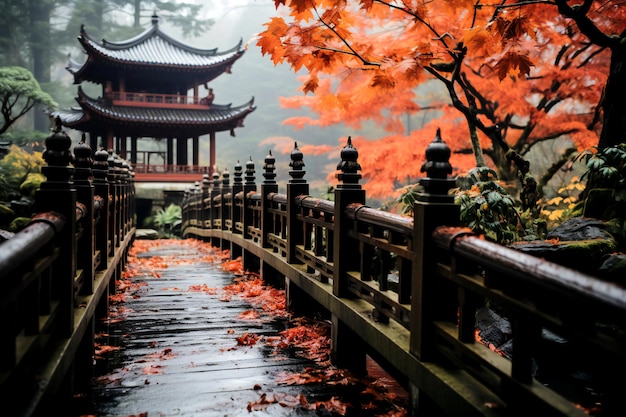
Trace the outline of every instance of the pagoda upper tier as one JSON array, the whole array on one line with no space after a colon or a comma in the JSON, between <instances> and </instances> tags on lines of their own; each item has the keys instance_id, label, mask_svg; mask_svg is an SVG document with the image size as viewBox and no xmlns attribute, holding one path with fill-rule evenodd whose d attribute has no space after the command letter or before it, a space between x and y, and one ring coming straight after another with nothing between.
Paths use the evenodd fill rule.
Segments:
<instances>
[{"instance_id":1,"label":"pagoda upper tier","mask_svg":"<svg viewBox=\"0 0 626 417\"><path fill-rule=\"evenodd\" d=\"M233 64L246 52L242 47L242 41L229 50L220 51L216 48L208 49L197 48L172 38L160 30L156 14L152 19L152 26L139 35L121 42L112 42L103 39L101 43L94 41L86 32L83 25L78 38L89 58L82 64L71 60L67 68L73 75L75 84L88 81L104 85L108 81L113 81L112 89L119 91L144 91L153 92L155 86L159 86L161 93L178 93L209 82L224 73L229 73ZM123 67L124 79L117 82L110 75L118 73ZM173 91L163 91L163 86L170 86Z\"/></svg>"},{"instance_id":2,"label":"pagoda upper tier","mask_svg":"<svg viewBox=\"0 0 626 417\"><path fill-rule=\"evenodd\" d=\"M229 104L212 104L209 109L206 105L164 105L160 103L154 103L142 102L143 106L130 106L126 103L118 104L106 99L89 97L79 86L77 101L80 106L69 109L54 112L53 116L59 116L65 126L87 132L96 132L108 129L119 135L163 137L166 132L176 132L176 136L185 137L199 136L211 132L230 131L243 126L244 118L250 113L255 110L254 99L242 105L236 106ZM157 101L160 95L148 96Z\"/></svg>"}]
</instances>

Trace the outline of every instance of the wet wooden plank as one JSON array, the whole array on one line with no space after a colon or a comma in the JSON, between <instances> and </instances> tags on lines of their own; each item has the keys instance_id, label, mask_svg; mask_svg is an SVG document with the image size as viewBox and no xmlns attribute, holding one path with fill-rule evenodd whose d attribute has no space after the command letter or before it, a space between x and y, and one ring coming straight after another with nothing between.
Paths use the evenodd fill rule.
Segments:
<instances>
[{"instance_id":1,"label":"wet wooden plank","mask_svg":"<svg viewBox=\"0 0 626 417\"><path fill-rule=\"evenodd\" d=\"M329 400L333 395L344 394L345 388L320 384L302 386L279 384L279 376L285 373L300 373L315 363L290 351L278 350L265 342L287 328L287 319L260 313L261 320L244 320L239 315L254 308L244 298L225 296L224 287L233 282L233 275L210 263L186 263L202 256L195 248L183 245L152 251L141 256L173 256L176 261L156 274L143 274L132 279L134 292L126 294L126 301L112 308L121 318L120 322L98 324L105 336L98 338L97 343L120 348L104 354L106 361L98 361L98 380L86 398L78 402L76 415L91 415L112 417L137 415L158 416L249 416L248 404L256 402L264 394L290 405L270 404L265 409L254 411L254 416L319 416L320 412L296 406L300 393L304 395L309 403ZM259 336L259 342L251 346L238 346L236 338L247 333ZM201 286L212 291L190 291Z\"/></svg>"}]
</instances>

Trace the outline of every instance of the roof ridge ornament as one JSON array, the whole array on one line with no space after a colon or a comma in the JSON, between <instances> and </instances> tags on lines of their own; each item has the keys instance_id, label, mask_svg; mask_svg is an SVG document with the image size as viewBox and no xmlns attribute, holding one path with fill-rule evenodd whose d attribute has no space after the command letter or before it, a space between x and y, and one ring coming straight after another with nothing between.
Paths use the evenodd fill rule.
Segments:
<instances>
[{"instance_id":1,"label":"roof ridge ornament","mask_svg":"<svg viewBox=\"0 0 626 417\"><path fill-rule=\"evenodd\" d=\"M158 26L159 20L159 16L157 14L156 9L153 13L153 15L151 17L151 22L153 26Z\"/></svg>"}]
</instances>

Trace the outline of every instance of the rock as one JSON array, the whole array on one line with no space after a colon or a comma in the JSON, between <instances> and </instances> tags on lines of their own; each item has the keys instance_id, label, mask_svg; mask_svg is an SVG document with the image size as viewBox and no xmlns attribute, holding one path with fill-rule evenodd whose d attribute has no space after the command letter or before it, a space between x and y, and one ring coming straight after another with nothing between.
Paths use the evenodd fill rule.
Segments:
<instances>
[{"instance_id":1,"label":"rock","mask_svg":"<svg viewBox=\"0 0 626 417\"><path fill-rule=\"evenodd\" d=\"M626 285L626 254L622 253L613 253L605 255L603 262L598 270L599 276L606 280L616 282L622 285Z\"/></svg>"},{"instance_id":2,"label":"rock","mask_svg":"<svg viewBox=\"0 0 626 417\"><path fill-rule=\"evenodd\" d=\"M601 220L580 217L568 220L548 233L545 240L526 242L521 242L511 245L512 248L531 255L536 256L581 272L596 276L605 256L616 251L618 247L618 243L611 233L607 230L607 225Z\"/></svg>"},{"instance_id":3,"label":"rock","mask_svg":"<svg viewBox=\"0 0 626 417\"><path fill-rule=\"evenodd\" d=\"M561 241L581 241L595 239L613 239L613 236L606 230L606 226L604 222L600 220L589 218L580 217L576 218L571 218L547 233L546 239L557 239Z\"/></svg>"},{"instance_id":4,"label":"rock","mask_svg":"<svg viewBox=\"0 0 626 417\"><path fill-rule=\"evenodd\" d=\"M156 230L150 229L137 229L135 233L135 238L138 239L150 240L154 240L159 238L158 232Z\"/></svg>"}]
</instances>

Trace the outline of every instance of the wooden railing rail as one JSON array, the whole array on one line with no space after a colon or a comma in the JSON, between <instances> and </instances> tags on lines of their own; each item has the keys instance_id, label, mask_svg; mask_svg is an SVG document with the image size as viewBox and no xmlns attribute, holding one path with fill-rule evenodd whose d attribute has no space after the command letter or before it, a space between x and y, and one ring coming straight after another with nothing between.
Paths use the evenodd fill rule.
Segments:
<instances>
[{"instance_id":1,"label":"wooden railing rail","mask_svg":"<svg viewBox=\"0 0 626 417\"><path fill-rule=\"evenodd\" d=\"M476 309L490 305L505 313L512 326L512 356L507 359L495 358L480 369L467 367L474 375L500 395L508 397L512 407L532 407L539 413L556 413L549 389L539 384L532 384L537 368L536 360L542 356L542 332L550 331L569 344L568 351L579 356L579 364L598 380L608 380L613 372L623 372L626 361L626 345L620 330L626 327L626 289L618 284L601 280L488 241L465 228L438 227L433 234L433 241L440 250L436 263L436 273L452 283L459 295L459 301L448 314L458 316L451 320L440 320L435 323L439 349L455 362L469 362L481 357L480 348L476 347ZM604 412L614 413L623 406L613 403L617 398L613 394L602 398ZM622 391L625 385L621 380L602 388L614 393ZM567 406L557 411L568 415Z\"/></svg>"},{"instance_id":2,"label":"wooden railing rail","mask_svg":"<svg viewBox=\"0 0 626 417\"><path fill-rule=\"evenodd\" d=\"M256 266L267 280L284 283L291 309L322 308L328 312L332 325L332 353L335 363L358 372L364 370L366 354L372 355L411 390L413 411L417 415L493 416L538 414L556 416L585 416L584 408L569 391L541 380L536 371L537 361L544 358L542 333L549 332L567 343L567 351L592 355L583 364L591 364L602 391L602 413L617 415L624 411L620 397L625 388L623 379L612 383L611 372L626 372L626 348L623 336L626 323L626 289L488 241L458 226L459 208L449 191L456 183L450 178L449 150L438 135L426 152L428 159L422 168L428 175L420 180L421 188L411 216L393 214L367 207L359 181L357 153L349 140L342 152L334 201L311 197L304 176L303 157L296 144L291 156L287 193L279 193L274 177L275 160L271 153L265 158L263 180L257 188L252 182L253 164L247 163L247 182L241 182L242 168L237 163L234 183L230 185L228 172L204 178L202 193L190 193L182 207L186 217L182 235L209 239L216 245L231 250L231 256L242 256L245 266ZM503 313L512 330L513 357L487 347L478 334L477 315L490 307ZM556 354L555 362L565 360Z\"/></svg>"},{"instance_id":3,"label":"wooden railing rail","mask_svg":"<svg viewBox=\"0 0 626 417\"><path fill-rule=\"evenodd\" d=\"M46 178L36 193L32 219L25 228L0 244L0 273L3 289L0 299L0 316L4 318L6 325L0 339L0 395L9 402L12 415L27 417L47 416L52 409L62 413L69 410L74 395L90 388L93 367L95 318L106 317L109 291L115 292L115 280L120 278L127 254L134 235L132 176L123 164L103 149L93 154L84 141L74 147L74 156L70 152L71 140L61 129L58 119L56 129L46 140L45 166L41 169Z\"/></svg>"}]
</instances>

